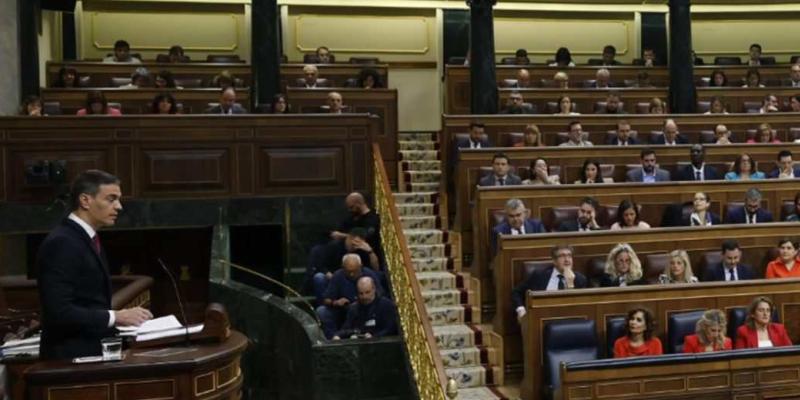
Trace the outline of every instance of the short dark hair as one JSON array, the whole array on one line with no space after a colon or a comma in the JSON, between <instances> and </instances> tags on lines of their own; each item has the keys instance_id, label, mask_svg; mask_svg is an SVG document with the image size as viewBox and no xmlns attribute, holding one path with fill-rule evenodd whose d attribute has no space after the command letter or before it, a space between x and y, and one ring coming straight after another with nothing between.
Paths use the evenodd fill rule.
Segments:
<instances>
[{"instance_id":1,"label":"short dark hair","mask_svg":"<svg viewBox=\"0 0 800 400\"><path fill-rule=\"evenodd\" d=\"M581 124L580 121L576 120L572 120L568 125L568 130L571 130L574 125L578 125Z\"/></svg>"},{"instance_id":2,"label":"short dark hair","mask_svg":"<svg viewBox=\"0 0 800 400\"><path fill-rule=\"evenodd\" d=\"M493 154L492 163L494 163L496 159L503 158L509 163L511 162L510 158L504 153L500 152Z\"/></svg>"},{"instance_id":3,"label":"short dark hair","mask_svg":"<svg viewBox=\"0 0 800 400\"><path fill-rule=\"evenodd\" d=\"M102 91L94 90L87 93L87 98L85 108L87 114L93 114L92 104L99 103L103 105L102 113L105 114L108 112L108 102Z\"/></svg>"},{"instance_id":4,"label":"short dark hair","mask_svg":"<svg viewBox=\"0 0 800 400\"><path fill-rule=\"evenodd\" d=\"M640 159L644 159L644 157L651 154L655 155L656 154L654 150L650 148L646 148L640 151Z\"/></svg>"},{"instance_id":5,"label":"short dark hair","mask_svg":"<svg viewBox=\"0 0 800 400\"><path fill-rule=\"evenodd\" d=\"M606 45L603 49L603 53L609 53L616 54L616 48L612 45Z\"/></svg>"},{"instance_id":6,"label":"short dark hair","mask_svg":"<svg viewBox=\"0 0 800 400\"><path fill-rule=\"evenodd\" d=\"M755 297L748 307L747 312L746 323L750 328L755 329L755 322L752 316L755 314L755 310L757 309L759 304L763 302L768 304L770 309L771 313L775 311L775 307L773 301L769 297L763 296Z\"/></svg>"},{"instance_id":7,"label":"short dark hair","mask_svg":"<svg viewBox=\"0 0 800 400\"><path fill-rule=\"evenodd\" d=\"M524 49L521 48L521 49L516 50L515 56L518 57L526 57L528 56L528 52Z\"/></svg>"},{"instance_id":8,"label":"short dark hair","mask_svg":"<svg viewBox=\"0 0 800 400\"><path fill-rule=\"evenodd\" d=\"M640 307L629 310L626 317L625 326L625 336L630 338L630 325L628 321L630 321L636 313L640 312L644 315L645 329L643 335L644 340L647 341L651 339L655 328L655 319L651 311L643 307Z\"/></svg>"},{"instance_id":9,"label":"short dark hair","mask_svg":"<svg viewBox=\"0 0 800 400\"><path fill-rule=\"evenodd\" d=\"M623 214L629 209L634 210L635 214L635 219L634 223L638 225L640 221L639 206L632 200L624 199L618 204L616 219L621 228L625 226Z\"/></svg>"},{"instance_id":10,"label":"short dark hair","mask_svg":"<svg viewBox=\"0 0 800 400\"><path fill-rule=\"evenodd\" d=\"M114 45L114 49L125 48L130 49L130 46L128 42L124 40L117 40Z\"/></svg>"},{"instance_id":11,"label":"short dark hair","mask_svg":"<svg viewBox=\"0 0 800 400\"><path fill-rule=\"evenodd\" d=\"M797 240L789 237L784 237L780 239L779 239L777 247L779 247L786 243L790 243L796 249L800 248L800 245Z\"/></svg>"},{"instance_id":12,"label":"short dark hair","mask_svg":"<svg viewBox=\"0 0 800 400\"><path fill-rule=\"evenodd\" d=\"M629 127L631 126L630 122L628 120L622 119L617 122L617 128L619 129L620 126L626 125Z\"/></svg>"},{"instance_id":13,"label":"short dark hair","mask_svg":"<svg viewBox=\"0 0 800 400\"><path fill-rule=\"evenodd\" d=\"M587 166L591 164L595 166L597 171L597 174L595 179L595 183L604 183L601 166L599 160L595 159L586 159L583 164L582 168L580 172L580 178L581 183L587 183L586 170Z\"/></svg>"},{"instance_id":14,"label":"short dark hair","mask_svg":"<svg viewBox=\"0 0 800 400\"><path fill-rule=\"evenodd\" d=\"M778 153L777 160L779 160L784 157L792 157L792 155L791 151L785 149L783 150L782 150Z\"/></svg>"},{"instance_id":15,"label":"short dark hair","mask_svg":"<svg viewBox=\"0 0 800 400\"><path fill-rule=\"evenodd\" d=\"M762 51L762 47L761 45L757 43L754 43L750 45L749 49L756 48L761 52Z\"/></svg>"},{"instance_id":16,"label":"short dark hair","mask_svg":"<svg viewBox=\"0 0 800 400\"><path fill-rule=\"evenodd\" d=\"M599 207L599 204L595 198L591 197L587 196L587 197L582 198L579 204L580 205L587 204L591 205L596 211Z\"/></svg>"},{"instance_id":17,"label":"short dark hair","mask_svg":"<svg viewBox=\"0 0 800 400\"><path fill-rule=\"evenodd\" d=\"M469 127L470 130L475 127L484 128L485 128L485 124L480 122L474 121L472 122L470 122Z\"/></svg>"},{"instance_id":18,"label":"short dark hair","mask_svg":"<svg viewBox=\"0 0 800 400\"><path fill-rule=\"evenodd\" d=\"M550 251L551 258L555 260L557 256L558 252L565 249L570 251L571 255L574 255L574 249L571 245L561 243L563 244L557 244L552 247Z\"/></svg>"},{"instance_id":19,"label":"short dark hair","mask_svg":"<svg viewBox=\"0 0 800 400\"><path fill-rule=\"evenodd\" d=\"M722 242L721 247L721 251L723 254L727 251L731 251L733 250L740 249L740 245L739 245L738 241L737 241L733 239L727 239Z\"/></svg>"},{"instance_id":20,"label":"short dark hair","mask_svg":"<svg viewBox=\"0 0 800 400\"><path fill-rule=\"evenodd\" d=\"M177 55L182 56L184 55L184 51L181 45L174 45L170 47L168 53L171 55Z\"/></svg>"},{"instance_id":21,"label":"short dark hair","mask_svg":"<svg viewBox=\"0 0 800 400\"><path fill-rule=\"evenodd\" d=\"M117 177L107 172L99 170L86 170L74 179L70 188L70 210L74 211L79 208L80 200L80 195L85 194L95 196L99 191L101 185L119 185L121 181Z\"/></svg>"},{"instance_id":22,"label":"short dark hair","mask_svg":"<svg viewBox=\"0 0 800 400\"><path fill-rule=\"evenodd\" d=\"M151 107L151 112L158 115L160 110L159 105L162 101L166 100L171 106L169 114L177 114L177 104L175 98L168 92L164 92L157 95L152 102Z\"/></svg>"}]
</instances>

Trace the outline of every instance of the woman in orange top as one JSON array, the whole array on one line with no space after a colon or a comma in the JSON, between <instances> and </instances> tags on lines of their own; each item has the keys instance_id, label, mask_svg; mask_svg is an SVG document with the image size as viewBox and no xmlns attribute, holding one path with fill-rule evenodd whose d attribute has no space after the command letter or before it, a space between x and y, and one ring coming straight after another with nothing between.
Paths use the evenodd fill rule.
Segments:
<instances>
[{"instance_id":1,"label":"woman in orange top","mask_svg":"<svg viewBox=\"0 0 800 400\"><path fill-rule=\"evenodd\" d=\"M614 358L622 358L634 356L638 356L659 355L663 354L662 345L660 341L657 337L653 337L653 333L655 322L651 312L643 308L636 308L628 312L627 317L627 323L625 327L625 336L621 337L615 341L614 348Z\"/></svg>"},{"instance_id":2,"label":"woman in orange top","mask_svg":"<svg viewBox=\"0 0 800 400\"><path fill-rule=\"evenodd\" d=\"M782 324L771 322L774 305L772 301L767 297L762 296L754 299L748 308L748 314L746 323L739 327L737 330L735 349L787 346L791 346L792 342Z\"/></svg>"},{"instance_id":3,"label":"woman in orange top","mask_svg":"<svg viewBox=\"0 0 800 400\"><path fill-rule=\"evenodd\" d=\"M724 313L717 309L712 309L706 311L701 318L697 321L695 334L686 336L684 340L684 353L699 353L733 349L731 339L725 336L727 321Z\"/></svg>"},{"instance_id":4,"label":"woman in orange top","mask_svg":"<svg viewBox=\"0 0 800 400\"><path fill-rule=\"evenodd\" d=\"M779 278L800 277L800 265L798 262L798 243L788 238L782 238L778 244L779 256L768 264L766 272L766 278Z\"/></svg>"}]
</instances>

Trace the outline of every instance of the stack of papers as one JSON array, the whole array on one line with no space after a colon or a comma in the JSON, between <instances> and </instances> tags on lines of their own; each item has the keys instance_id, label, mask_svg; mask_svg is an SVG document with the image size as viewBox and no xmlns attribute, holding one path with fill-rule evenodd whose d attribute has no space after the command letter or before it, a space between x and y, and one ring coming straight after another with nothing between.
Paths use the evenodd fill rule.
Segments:
<instances>
[{"instance_id":1,"label":"stack of papers","mask_svg":"<svg viewBox=\"0 0 800 400\"><path fill-rule=\"evenodd\" d=\"M14 340L10 340L4 343L0 349L0 356L4 357L14 357L24 355L29 355L38 358L40 337L38 336L34 336L26 339Z\"/></svg>"},{"instance_id":2,"label":"stack of papers","mask_svg":"<svg viewBox=\"0 0 800 400\"><path fill-rule=\"evenodd\" d=\"M180 323L174 315L171 315L150 320L137 327L133 326L129 327L122 327L116 328L120 331L119 336L127 336L134 337L137 342L173 337L187 334L187 328ZM203 330L203 324L188 326L188 333L191 334L199 332Z\"/></svg>"}]
</instances>

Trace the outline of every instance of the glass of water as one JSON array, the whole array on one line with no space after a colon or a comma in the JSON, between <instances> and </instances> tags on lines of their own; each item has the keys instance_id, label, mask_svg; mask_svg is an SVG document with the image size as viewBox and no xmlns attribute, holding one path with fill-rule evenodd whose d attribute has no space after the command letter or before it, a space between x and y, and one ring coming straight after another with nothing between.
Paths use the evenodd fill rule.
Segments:
<instances>
[{"instance_id":1,"label":"glass of water","mask_svg":"<svg viewBox=\"0 0 800 400\"><path fill-rule=\"evenodd\" d=\"M110 338L105 338L101 340L102 356L104 361L118 361L122 359L122 338L116 337L112 337Z\"/></svg>"}]
</instances>

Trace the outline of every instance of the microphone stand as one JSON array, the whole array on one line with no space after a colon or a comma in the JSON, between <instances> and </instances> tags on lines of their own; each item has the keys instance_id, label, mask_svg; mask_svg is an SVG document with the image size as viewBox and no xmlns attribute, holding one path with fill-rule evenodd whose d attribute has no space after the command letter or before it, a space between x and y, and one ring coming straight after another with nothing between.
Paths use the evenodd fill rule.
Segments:
<instances>
[{"instance_id":1,"label":"microphone stand","mask_svg":"<svg viewBox=\"0 0 800 400\"><path fill-rule=\"evenodd\" d=\"M185 329L185 345L188 346L190 345L190 335L189 331L188 320L186 317L185 310L176 281L173 275L162 260L161 258L156 258L159 264L169 278L173 287L176 298L178 302L179 308L184 325Z\"/></svg>"}]
</instances>

